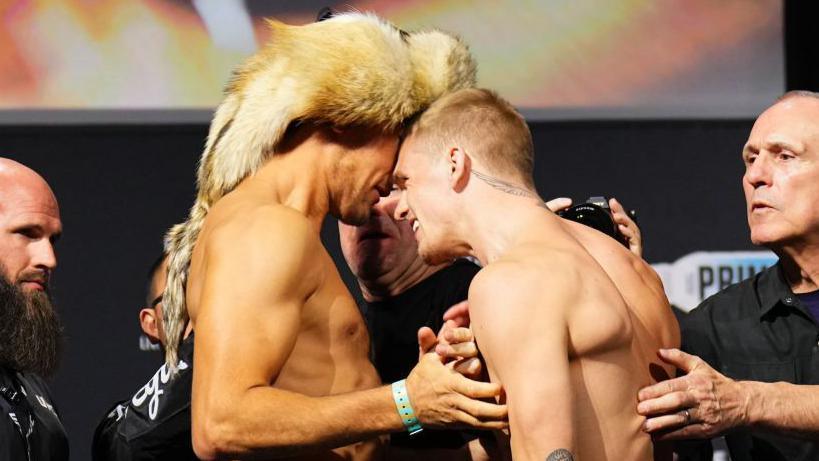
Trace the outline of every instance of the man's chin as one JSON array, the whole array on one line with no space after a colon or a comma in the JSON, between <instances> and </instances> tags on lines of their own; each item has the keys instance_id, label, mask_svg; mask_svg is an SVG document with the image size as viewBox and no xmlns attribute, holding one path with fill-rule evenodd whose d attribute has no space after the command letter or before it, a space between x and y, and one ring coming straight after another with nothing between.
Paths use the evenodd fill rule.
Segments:
<instances>
[{"instance_id":1,"label":"man's chin","mask_svg":"<svg viewBox=\"0 0 819 461\"><path fill-rule=\"evenodd\" d=\"M751 229L750 236L751 243L757 246L770 248L779 246L786 243L789 240L783 232L779 232L775 229L766 229L762 226L757 226Z\"/></svg>"}]
</instances>

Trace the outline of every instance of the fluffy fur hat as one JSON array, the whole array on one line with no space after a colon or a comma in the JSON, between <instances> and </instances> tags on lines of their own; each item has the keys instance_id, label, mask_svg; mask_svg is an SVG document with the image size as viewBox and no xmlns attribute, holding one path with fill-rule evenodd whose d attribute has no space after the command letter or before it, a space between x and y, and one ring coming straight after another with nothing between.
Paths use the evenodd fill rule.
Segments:
<instances>
[{"instance_id":1,"label":"fluffy fur hat","mask_svg":"<svg viewBox=\"0 0 819 461\"><path fill-rule=\"evenodd\" d=\"M344 13L327 20L303 26L290 26L273 20L267 21L273 32L270 43L238 68L226 88L226 96L215 112L205 149L200 161L197 180L198 194L187 221L173 227L166 236L166 249L169 255L169 272L163 302L163 318L167 336L166 361L173 369L176 365L178 345L188 317L185 305L185 289L191 253L210 206L263 164L268 155L273 155L288 126L295 120L323 121L340 126L356 124L396 129L443 94L475 85L476 65L466 46L457 38L439 31L406 33L372 14Z\"/></svg>"}]
</instances>

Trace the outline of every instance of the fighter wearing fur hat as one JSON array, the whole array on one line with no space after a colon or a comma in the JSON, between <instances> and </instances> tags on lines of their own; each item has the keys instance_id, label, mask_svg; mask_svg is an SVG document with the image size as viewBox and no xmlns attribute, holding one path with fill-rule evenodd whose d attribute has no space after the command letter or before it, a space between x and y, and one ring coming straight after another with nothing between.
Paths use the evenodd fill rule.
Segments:
<instances>
[{"instance_id":1,"label":"fighter wearing fur hat","mask_svg":"<svg viewBox=\"0 0 819 461\"><path fill-rule=\"evenodd\" d=\"M188 220L170 230L166 242L170 257L168 284L164 298L168 364L176 364L179 340L188 316L193 325L195 346L192 409L193 446L202 459L297 456L339 459L368 459L377 451L375 442L359 442L385 433L448 425L495 429L505 426L505 407L475 400L500 394L498 385L471 381L444 366L434 352L425 354L406 380L384 387L368 359L367 332L361 316L320 239L320 227L327 212L352 225L365 222L375 201L388 193L402 124L444 93L475 84L475 63L460 40L438 31L406 33L372 15L353 13L298 27L271 21L272 42L237 70L214 117L198 171L198 195Z\"/></svg>"}]
</instances>

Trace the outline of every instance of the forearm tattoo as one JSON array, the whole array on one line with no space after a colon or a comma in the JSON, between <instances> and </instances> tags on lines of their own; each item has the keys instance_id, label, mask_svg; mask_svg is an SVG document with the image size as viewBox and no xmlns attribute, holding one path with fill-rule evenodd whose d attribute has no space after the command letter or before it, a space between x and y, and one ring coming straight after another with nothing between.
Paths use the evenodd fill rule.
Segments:
<instances>
[{"instance_id":1,"label":"forearm tattoo","mask_svg":"<svg viewBox=\"0 0 819 461\"><path fill-rule=\"evenodd\" d=\"M560 448L554 451L546 457L546 461L574 461L574 458L572 454L569 450Z\"/></svg>"}]
</instances>

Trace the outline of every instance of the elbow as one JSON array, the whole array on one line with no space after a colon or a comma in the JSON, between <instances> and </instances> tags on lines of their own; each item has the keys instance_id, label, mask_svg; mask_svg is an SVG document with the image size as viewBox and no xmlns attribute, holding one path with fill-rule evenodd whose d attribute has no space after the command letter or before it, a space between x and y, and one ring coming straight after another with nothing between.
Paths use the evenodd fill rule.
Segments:
<instances>
[{"instance_id":1,"label":"elbow","mask_svg":"<svg viewBox=\"0 0 819 461\"><path fill-rule=\"evenodd\" d=\"M229 460L238 458L245 452L239 448L241 444L239 439L234 435L238 433L232 429L230 423L208 420L206 421L193 422L192 427L192 444L194 452L199 459L206 461Z\"/></svg>"},{"instance_id":2,"label":"elbow","mask_svg":"<svg viewBox=\"0 0 819 461\"><path fill-rule=\"evenodd\" d=\"M205 461L226 461L238 459L265 459L276 458L294 455L294 450L298 451L296 440L286 434L280 434L278 430L275 437L266 437L262 441L253 436L252 432L239 415L219 411L193 418L191 427L192 443L193 450L198 459Z\"/></svg>"}]
</instances>

